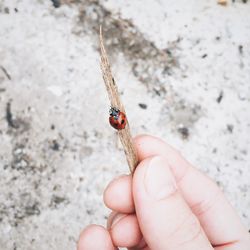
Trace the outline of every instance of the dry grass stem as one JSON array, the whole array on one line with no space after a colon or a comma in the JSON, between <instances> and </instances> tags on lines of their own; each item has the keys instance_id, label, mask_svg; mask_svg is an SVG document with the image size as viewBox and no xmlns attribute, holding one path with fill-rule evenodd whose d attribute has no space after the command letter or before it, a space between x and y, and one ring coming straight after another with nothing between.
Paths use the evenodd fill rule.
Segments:
<instances>
[{"instance_id":1,"label":"dry grass stem","mask_svg":"<svg viewBox=\"0 0 250 250\"><path fill-rule=\"evenodd\" d=\"M104 81L108 95L110 101L111 107L115 107L126 114L125 110L120 98L117 86L114 79L112 75L111 69L105 49L103 42L102 34L102 30L100 26L100 44L101 64L101 68ZM135 147L134 146L132 137L130 132L128 120L127 119L127 123L124 129L120 130L118 130L118 135L123 146L123 147L131 173L133 173L138 163L138 159Z\"/></svg>"},{"instance_id":2,"label":"dry grass stem","mask_svg":"<svg viewBox=\"0 0 250 250\"><path fill-rule=\"evenodd\" d=\"M227 0L217 0L217 3L221 5L227 5Z\"/></svg>"}]
</instances>

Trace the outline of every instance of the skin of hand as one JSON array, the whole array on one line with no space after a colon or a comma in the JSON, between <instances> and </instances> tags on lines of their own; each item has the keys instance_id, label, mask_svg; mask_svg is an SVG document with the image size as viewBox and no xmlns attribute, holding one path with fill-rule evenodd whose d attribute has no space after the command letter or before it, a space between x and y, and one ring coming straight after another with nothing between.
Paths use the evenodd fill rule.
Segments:
<instances>
[{"instance_id":1,"label":"skin of hand","mask_svg":"<svg viewBox=\"0 0 250 250\"><path fill-rule=\"evenodd\" d=\"M134 139L140 162L133 176L125 175L115 179L109 184L104 193L104 201L107 207L113 211L109 217L106 228L96 225L90 225L82 231L78 243L78 250L112 250L123 247L133 250L169 250L205 250L209 249L224 250L250 250L250 240L248 232L218 186L210 179L195 168L182 157L179 152L161 140L152 136L142 135Z\"/></svg>"}]
</instances>

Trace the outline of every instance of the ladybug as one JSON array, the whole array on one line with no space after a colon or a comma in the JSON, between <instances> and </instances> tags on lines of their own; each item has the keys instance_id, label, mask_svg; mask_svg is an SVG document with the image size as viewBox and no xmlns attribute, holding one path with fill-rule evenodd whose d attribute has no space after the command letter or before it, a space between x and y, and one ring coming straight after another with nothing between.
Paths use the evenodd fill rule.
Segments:
<instances>
[{"instance_id":1,"label":"ladybug","mask_svg":"<svg viewBox=\"0 0 250 250\"><path fill-rule=\"evenodd\" d=\"M111 107L109 111L110 116L109 117L109 121L111 126L116 129L119 130L124 129L126 125L126 115L117 108L113 107Z\"/></svg>"}]
</instances>

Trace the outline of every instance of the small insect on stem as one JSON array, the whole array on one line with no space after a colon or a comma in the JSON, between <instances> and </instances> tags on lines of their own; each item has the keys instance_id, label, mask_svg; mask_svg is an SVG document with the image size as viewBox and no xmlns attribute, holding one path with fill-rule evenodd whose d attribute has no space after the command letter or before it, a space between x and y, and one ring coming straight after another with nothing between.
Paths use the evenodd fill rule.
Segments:
<instances>
[{"instance_id":1,"label":"small insect on stem","mask_svg":"<svg viewBox=\"0 0 250 250\"><path fill-rule=\"evenodd\" d=\"M109 111L110 116L109 117L109 121L111 126L116 129L119 130L124 129L126 125L126 115L117 108L113 107L111 107Z\"/></svg>"}]
</instances>

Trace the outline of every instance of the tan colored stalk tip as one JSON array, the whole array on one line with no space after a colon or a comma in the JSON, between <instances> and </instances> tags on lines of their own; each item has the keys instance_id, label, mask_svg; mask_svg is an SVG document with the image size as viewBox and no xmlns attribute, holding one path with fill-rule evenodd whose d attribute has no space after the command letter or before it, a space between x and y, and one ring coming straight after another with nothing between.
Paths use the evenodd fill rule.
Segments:
<instances>
[{"instance_id":1,"label":"tan colored stalk tip","mask_svg":"<svg viewBox=\"0 0 250 250\"><path fill-rule=\"evenodd\" d=\"M227 5L227 0L217 0L217 3L221 5L225 5L223 6Z\"/></svg>"},{"instance_id":2,"label":"tan colored stalk tip","mask_svg":"<svg viewBox=\"0 0 250 250\"><path fill-rule=\"evenodd\" d=\"M118 89L113 76L112 75L111 69L106 52L103 41L102 32L102 28L100 25L100 46L101 66L102 74L110 102L111 107L113 107L117 108L125 114L126 114L125 110L120 98L119 94ZM132 137L130 131L129 127L128 118L127 117L127 122L125 128L120 130L117 130L119 138L123 146L123 147L129 167L131 173L134 173L136 167L138 163L138 159L136 150L134 146Z\"/></svg>"}]
</instances>

